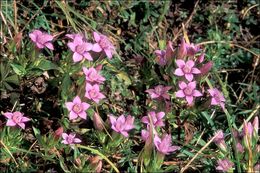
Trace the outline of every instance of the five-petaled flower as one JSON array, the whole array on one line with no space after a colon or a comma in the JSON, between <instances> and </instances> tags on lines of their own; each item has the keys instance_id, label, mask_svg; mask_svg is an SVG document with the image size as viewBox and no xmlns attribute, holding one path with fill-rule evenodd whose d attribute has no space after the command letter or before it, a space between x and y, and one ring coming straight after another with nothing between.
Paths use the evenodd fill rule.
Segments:
<instances>
[{"instance_id":1,"label":"five-petaled flower","mask_svg":"<svg viewBox=\"0 0 260 173\"><path fill-rule=\"evenodd\" d=\"M85 97L89 99L95 101L93 102L99 103L100 100L106 97L100 92L100 90L99 85L96 84L92 85L88 83L87 82L86 87Z\"/></svg>"},{"instance_id":2,"label":"five-petaled flower","mask_svg":"<svg viewBox=\"0 0 260 173\"><path fill-rule=\"evenodd\" d=\"M83 119L86 119L86 113L85 111L91 106L88 103L82 102L79 96L76 96L73 100L72 102L66 102L65 104L68 110L70 111L69 115L69 119L72 120L77 118L80 117Z\"/></svg>"},{"instance_id":3,"label":"five-petaled flower","mask_svg":"<svg viewBox=\"0 0 260 173\"><path fill-rule=\"evenodd\" d=\"M108 58L111 59L113 55L114 53L115 55L115 48L111 42L108 38L108 37L102 34L95 32L94 33L93 32L94 38L96 42L93 46L92 50L95 52L101 52L103 50Z\"/></svg>"},{"instance_id":4,"label":"five-petaled flower","mask_svg":"<svg viewBox=\"0 0 260 173\"><path fill-rule=\"evenodd\" d=\"M165 114L164 112L159 112L157 113L153 111L152 111L148 113L148 116L144 116L141 120L142 122L146 124L150 124L150 122L149 115L151 118L152 122L155 127L157 126L158 127L164 126L165 125L163 121L163 116L164 118Z\"/></svg>"},{"instance_id":5,"label":"five-petaled flower","mask_svg":"<svg viewBox=\"0 0 260 173\"><path fill-rule=\"evenodd\" d=\"M151 98L154 99L164 99L162 98L169 100L170 98L169 94L167 92L173 87L168 86L164 87L163 85L158 85L157 87L156 85L154 89L149 89L145 91L145 92L149 93Z\"/></svg>"},{"instance_id":6,"label":"five-petaled flower","mask_svg":"<svg viewBox=\"0 0 260 173\"><path fill-rule=\"evenodd\" d=\"M115 131L122 134L123 136L127 137L129 136L128 131L129 131L135 127L134 124L134 117L133 117L129 115L126 118L125 115L122 115L117 118L115 116L111 115L109 117L111 125L112 125L111 128Z\"/></svg>"},{"instance_id":7,"label":"five-petaled flower","mask_svg":"<svg viewBox=\"0 0 260 173\"><path fill-rule=\"evenodd\" d=\"M72 133L68 134L66 133L62 133L62 137L63 139L61 143L69 145L71 145L79 143L83 142L78 138L76 138L76 134Z\"/></svg>"},{"instance_id":8,"label":"five-petaled flower","mask_svg":"<svg viewBox=\"0 0 260 173\"><path fill-rule=\"evenodd\" d=\"M90 61L94 60L89 52L91 50L92 50L93 45L92 44L85 41L81 35L74 35L74 37L73 42L69 42L68 45L68 47L74 52L73 55L73 60L74 62L78 62L82 60L84 58Z\"/></svg>"},{"instance_id":9,"label":"five-petaled flower","mask_svg":"<svg viewBox=\"0 0 260 173\"><path fill-rule=\"evenodd\" d=\"M224 105L225 99L223 95L218 89L214 88L212 89L208 89L209 94L212 96L211 103L211 105L219 105L223 108L221 109L224 109Z\"/></svg>"},{"instance_id":10,"label":"five-petaled flower","mask_svg":"<svg viewBox=\"0 0 260 173\"><path fill-rule=\"evenodd\" d=\"M7 112L2 114L7 118L8 118L6 125L7 126L14 126L18 125L19 126L23 129L25 129L25 122L31 121L30 120L30 119L26 117L23 116L24 114L20 112L16 111L17 112Z\"/></svg>"},{"instance_id":11,"label":"five-petaled flower","mask_svg":"<svg viewBox=\"0 0 260 173\"><path fill-rule=\"evenodd\" d=\"M162 138L161 140L158 136L155 136L154 139L154 143L156 147L157 150L162 154L167 155L171 153L169 152L173 152L180 149L180 147L178 146L172 146L172 142L171 135L167 134L165 134Z\"/></svg>"},{"instance_id":12,"label":"five-petaled flower","mask_svg":"<svg viewBox=\"0 0 260 173\"><path fill-rule=\"evenodd\" d=\"M199 74L201 73L199 69L194 67L195 63L193 60L189 60L186 62L183 60L179 59L175 61L177 62L176 63L178 67L175 71L174 74L178 76L185 76L185 77L189 82L193 80L193 74Z\"/></svg>"},{"instance_id":13,"label":"five-petaled flower","mask_svg":"<svg viewBox=\"0 0 260 173\"><path fill-rule=\"evenodd\" d=\"M176 97L183 98L185 97L187 102L188 102L188 105L191 105L193 101L193 97L198 97L202 96L202 93L194 88L196 88L196 82L194 81L187 84L185 82L181 81L179 84L180 91L179 89L176 93Z\"/></svg>"},{"instance_id":14,"label":"five-petaled flower","mask_svg":"<svg viewBox=\"0 0 260 173\"><path fill-rule=\"evenodd\" d=\"M96 69L92 67L88 69L89 68L83 67L83 71L86 77L86 81L92 83L96 83L100 84L104 82L105 80L105 78L99 74L99 70Z\"/></svg>"},{"instance_id":15,"label":"five-petaled flower","mask_svg":"<svg viewBox=\"0 0 260 173\"><path fill-rule=\"evenodd\" d=\"M47 33L43 32L39 30L34 30L33 32L29 34L29 36L31 39L36 45L39 49L44 49L42 48L46 47L51 50L55 49L54 48L52 43L50 42L53 40L53 36Z\"/></svg>"},{"instance_id":16,"label":"five-petaled flower","mask_svg":"<svg viewBox=\"0 0 260 173\"><path fill-rule=\"evenodd\" d=\"M217 161L218 165L216 168L216 170L223 171L224 172L228 172L234 165L235 164L227 159L222 159L224 160L219 160Z\"/></svg>"}]
</instances>

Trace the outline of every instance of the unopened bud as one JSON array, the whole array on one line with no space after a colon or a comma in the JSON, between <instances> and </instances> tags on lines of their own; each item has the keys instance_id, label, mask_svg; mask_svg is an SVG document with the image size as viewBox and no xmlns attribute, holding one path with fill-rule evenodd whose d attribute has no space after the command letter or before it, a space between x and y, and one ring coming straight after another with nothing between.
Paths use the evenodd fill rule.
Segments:
<instances>
[{"instance_id":1,"label":"unopened bud","mask_svg":"<svg viewBox=\"0 0 260 173\"><path fill-rule=\"evenodd\" d=\"M178 49L178 54L177 59L182 59L187 55L187 51L185 43L185 41L183 38L180 46Z\"/></svg>"},{"instance_id":2,"label":"unopened bud","mask_svg":"<svg viewBox=\"0 0 260 173\"><path fill-rule=\"evenodd\" d=\"M99 115L99 114L95 112L93 116L93 123L96 130L102 131L104 128L103 120L102 119Z\"/></svg>"},{"instance_id":3,"label":"unopened bud","mask_svg":"<svg viewBox=\"0 0 260 173\"><path fill-rule=\"evenodd\" d=\"M213 62L211 61L208 62L202 66L199 70L201 71L200 75L203 76L207 75L209 71L210 71L213 66Z\"/></svg>"},{"instance_id":4,"label":"unopened bud","mask_svg":"<svg viewBox=\"0 0 260 173\"><path fill-rule=\"evenodd\" d=\"M60 138L63 132L63 127L59 127L54 133L54 138L57 140Z\"/></svg>"}]
</instances>

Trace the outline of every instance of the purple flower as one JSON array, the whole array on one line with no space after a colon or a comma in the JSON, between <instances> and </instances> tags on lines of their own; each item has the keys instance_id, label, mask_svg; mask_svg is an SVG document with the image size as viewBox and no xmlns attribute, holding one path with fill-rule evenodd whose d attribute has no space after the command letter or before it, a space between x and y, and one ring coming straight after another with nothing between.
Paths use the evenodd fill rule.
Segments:
<instances>
[{"instance_id":1,"label":"purple flower","mask_svg":"<svg viewBox=\"0 0 260 173\"><path fill-rule=\"evenodd\" d=\"M141 136L142 140L147 141L149 139L150 133L150 126L148 123L147 128L146 130L141 130ZM154 137L153 138L155 138L155 136L158 136L158 134L156 130L154 129L153 128L153 133Z\"/></svg>"},{"instance_id":2,"label":"purple flower","mask_svg":"<svg viewBox=\"0 0 260 173\"><path fill-rule=\"evenodd\" d=\"M244 151L244 149L242 145L238 142L236 145L236 150L241 153L245 152Z\"/></svg>"},{"instance_id":3,"label":"purple flower","mask_svg":"<svg viewBox=\"0 0 260 173\"><path fill-rule=\"evenodd\" d=\"M227 159L222 159L224 160L219 160L217 161L218 165L216 168L216 170L222 171L225 172L229 171L234 165L235 164Z\"/></svg>"},{"instance_id":4,"label":"purple flower","mask_svg":"<svg viewBox=\"0 0 260 173\"><path fill-rule=\"evenodd\" d=\"M73 55L73 60L74 62L78 62L82 60L84 58L90 61L93 61L93 59L90 53L88 52L92 49L93 45L90 43L88 43L84 41L82 36L80 35L74 35L74 37L73 42L69 42L68 45L69 48L74 52Z\"/></svg>"},{"instance_id":5,"label":"purple flower","mask_svg":"<svg viewBox=\"0 0 260 173\"><path fill-rule=\"evenodd\" d=\"M220 131L217 131L214 139L214 142L218 145L222 143L226 143L224 141L224 134L222 130L218 130Z\"/></svg>"},{"instance_id":6,"label":"purple flower","mask_svg":"<svg viewBox=\"0 0 260 173\"><path fill-rule=\"evenodd\" d=\"M96 32L93 33L94 37L94 38L96 42L93 46L92 50L95 52L101 52L103 50L109 59L111 59L113 55L114 53L115 55L115 48L108 38L108 37L102 34L100 34Z\"/></svg>"},{"instance_id":7,"label":"purple flower","mask_svg":"<svg viewBox=\"0 0 260 173\"><path fill-rule=\"evenodd\" d=\"M218 89L214 88L212 89L208 89L208 91L212 97L211 101L211 105L219 105L223 108L221 109L224 109L224 105L225 99L223 95Z\"/></svg>"},{"instance_id":8,"label":"purple flower","mask_svg":"<svg viewBox=\"0 0 260 173\"><path fill-rule=\"evenodd\" d=\"M156 85L154 89L149 89L145 91L145 92L149 93L151 98L154 99L164 99L162 98L169 100L170 98L169 94L167 92L173 87L168 86L164 87L163 85L158 85L157 87Z\"/></svg>"},{"instance_id":9,"label":"purple flower","mask_svg":"<svg viewBox=\"0 0 260 173\"><path fill-rule=\"evenodd\" d=\"M2 114L7 118L8 118L6 125L7 126L14 126L18 125L19 126L23 129L25 129L25 122L31 121L30 120L30 119L26 117L23 116L24 114L20 112L16 111L17 112L7 112Z\"/></svg>"},{"instance_id":10,"label":"purple flower","mask_svg":"<svg viewBox=\"0 0 260 173\"><path fill-rule=\"evenodd\" d=\"M39 30L34 30L33 32L29 34L29 36L31 39L36 45L39 49L44 49L42 48L46 47L51 50L55 49L54 48L52 43L50 42L53 40L53 36L47 33L45 33Z\"/></svg>"},{"instance_id":11,"label":"purple flower","mask_svg":"<svg viewBox=\"0 0 260 173\"><path fill-rule=\"evenodd\" d=\"M89 68L83 67L83 71L86 77L86 81L90 82L91 83L96 83L100 84L104 82L105 80L106 79L99 74L99 70L96 69L92 67L88 69Z\"/></svg>"},{"instance_id":12,"label":"purple flower","mask_svg":"<svg viewBox=\"0 0 260 173\"><path fill-rule=\"evenodd\" d=\"M201 71L200 75L203 76L207 75L209 71L210 71L213 66L213 62L211 61L207 62L207 63L202 65L199 70Z\"/></svg>"},{"instance_id":13,"label":"purple flower","mask_svg":"<svg viewBox=\"0 0 260 173\"><path fill-rule=\"evenodd\" d=\"M88 103L82 102L79 96L76 96L73 100L73 102L66 102L65 104L67 108L70 112L69 115L69 119L72 120L77 118L80 117L83 119L86 119L86 113L85 111L91 106Z\"/></svg>"},{"instance_id":14,"label":"purple flower","mask_svg":"<svg viewBox=\"0 0 260 173\"><path fill-rule=\"evenodd\" d=\"M254 133L257 134L254 136L258 136L259 123L259 119L257 115L254 119L252 124L254 129Z\"/></svg>"},{"instance_id":15,"label":"purple flower","mask_svg":"<svg viewBox=\"0 0 260 173\"><path fill-rule=\"evenodd\" d=\"M248 122L244 121L243 128L243 132L244 136L247 136L251 138L254 130L252 123L250 122L246 123Z\"/></svg>"},{"instance_id":16,"label":"purple flower","mask_svg":"<svg viewBox=\"0 0 260 173\"><path fill-rule=\"evenodd\" d=\"M96 84L92 85L88 83L86 84L86 88L85 97L86 97L91 100L92 100L97 103L99 103L100 100L106 97L100 92L100 90L99 85Z\"/></svg>"},{"instance_id":17,"label":"purple flower","mask_svg":"<svg viewBox=\"0 0 260 173\"><path fill-rule=\"evenodd\" d=\"M195 89L196 87L196 82L194 81L187 84L185 82L181 81L179 84L180 90L176 92L176 97L183 98L185 97L187 102L188 102L188 105L191 105L193 101L193 97L198 97L202 96L201 92Z\"/></svg>"},{"instance_id":18,"label":"purple flower","mask_svg":"<svg viewBox=\"0 0 260 173\"><path fill-rule=\"evenodd\" d=\"M156 62L161 66L165 66L172 57L173 55L174 49L173 51L172 43L170 40L167 45L166 50L155 50L155 52L153 53L155 53L157 57L156 58Z\"/></svg>"},{"instance_id":19,"label":"purple flower","mask_svg":"<svg viewBox=\"0 0 260 173\"><path fill-rule=\"evenodd\" d=\"M153 111L152 111L148 113L150 116L152 120L153 125L156 127L156 126L159 127L163 126L165 125L163 121L163 116L164 118L165 114L164 112L159 112L157 113ZM141 120L142 122L146 124L150 124L149 116L144 116Z\"/></svg>"},{"instance_id":20,"label":"purple flower","mask_svg":"<svg viewBox=\"0 0 260 173\"><path fill-rule=\"evenodd\" d=\"M125 118L125 117L126 116L122 115L117 118L112 115L109 116L110 122L112 126L111 128L115 131L122 134L123 136L127 137L129 136L128 131L129 131L135 127L134 124L134 117L133 117L129 115Z\"/></svg>"},{"instance_id":21,"label":"purple flower","mask_svg":"<svg viewBox=\"0 0 260 173\"><path fill-rule=\"evenodd\" d=\"M81 34L76 34L72 33L74 34L66 34L65 36L73 40L77 37L83 37L83 35Z\"/></svg>"},{"instance_id":22,"label":"purple flower","mask_svg":"<svg viewBox=\"0 0 260 173\"><path fill-rule=\"evenodd\" d=\"M163 154L166 155L170 154L170 152L173 152L180 149L180 147L178 146L172 146L171 135L167 134L163 136L161 140L158 136L155 136L154 141L154 143L158 151Z\"/></svg>"},{"instance_id":23,"label":"purple flower","mask_svg":"<svg viewBox=\"0 0 260 173\"><path fill-rule=\"evenodd\" d=\"M178 50L178 59L182 59L186 56L194 56L199 50L200 52L200 50L199 46L195 45L192 42L191 44L187 43L186 43L184 39L182 39L181 44Z\"/></svg>"},{"instance_id":24,"label":"purple flower","mask_svg":"<svg viewBox=\"0 0 260 173\"><path fill-rule=\"evenodd\" d=\"M174 74L178 76L185 76L185 77L189 82L193 80L193 74L197 74L201 73L199 69L198 68L194 68L194 66L195 64L193 60L189 60L186 62L183 60L179 59L175 61L177 62L176 63L178 67L175 71Z\"/></svg>"},{"instance_id":25,"label":"purple flower","mask_svg":"<svg viewBox=\"0 0 260 173\"><path fill-rule=\"evenodd\" d=\"M76 134L70 133L71 134L63 133L62 132L62 137L63 139L61 143L69 145L72 145L77 143L81 143L82 141L78 138L74 137L76 136Z\"/></svg>"}]
</instances>

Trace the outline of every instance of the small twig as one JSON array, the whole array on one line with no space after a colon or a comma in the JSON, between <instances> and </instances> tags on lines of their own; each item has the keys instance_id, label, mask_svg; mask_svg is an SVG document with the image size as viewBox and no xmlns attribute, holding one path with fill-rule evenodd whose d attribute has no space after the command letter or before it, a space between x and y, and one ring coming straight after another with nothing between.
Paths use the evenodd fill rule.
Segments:
<instances>
[{"instance_id":1,"label":"small twig","mask_svg":"<svg viewBox=\"0 0 260 173\"><path fill-rule=\"evenodd\" d=\"M0 15L4 23L7 27L8 32L11 38L13 39L13 37L10 29L4 16L1 10L0 11Z\"/></svg>"},{"instance_id":2,"label":"small twig","mask_svg":"<svg viewBox=\"0 0 260 173\"><path fill-rule=\"evenodd\" d=\"M243 14L242 19L244 19L246 15L249 11L250 10L253 8L258 6L260 4L256 4L252 6L247 9Z\"/></svg>"},{"instance_id":3,"label":"small twig","mask_svg":"<svg viewBox=\"0 0 260 173\"><path fill-rule=\"evenodd\" d=\"M215 138L217 135L217 133L208 143L199 150L187 164L182 168L180 172L183 173L189 166L198 156L200 154L201 154L202 151L206 149L209 145L211 142L212 144L212 142Z\"/></svg>"}]
</instances>

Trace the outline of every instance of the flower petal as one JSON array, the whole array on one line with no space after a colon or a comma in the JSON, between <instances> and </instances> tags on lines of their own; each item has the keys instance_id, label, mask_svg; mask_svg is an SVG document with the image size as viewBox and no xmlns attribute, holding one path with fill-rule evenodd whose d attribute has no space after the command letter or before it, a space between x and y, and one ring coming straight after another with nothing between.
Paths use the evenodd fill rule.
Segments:
<instances>
[{"instance_id":1,"label":"flower petal","mask_svg":"<svg viewBox=\"0 0 260 173\"><path fill-rule=\"evenodd\" d=\"M183 76L184 74L181 68L177 68L174 73L175 75L179 76Z\"/></svg>"}]
</instances>

